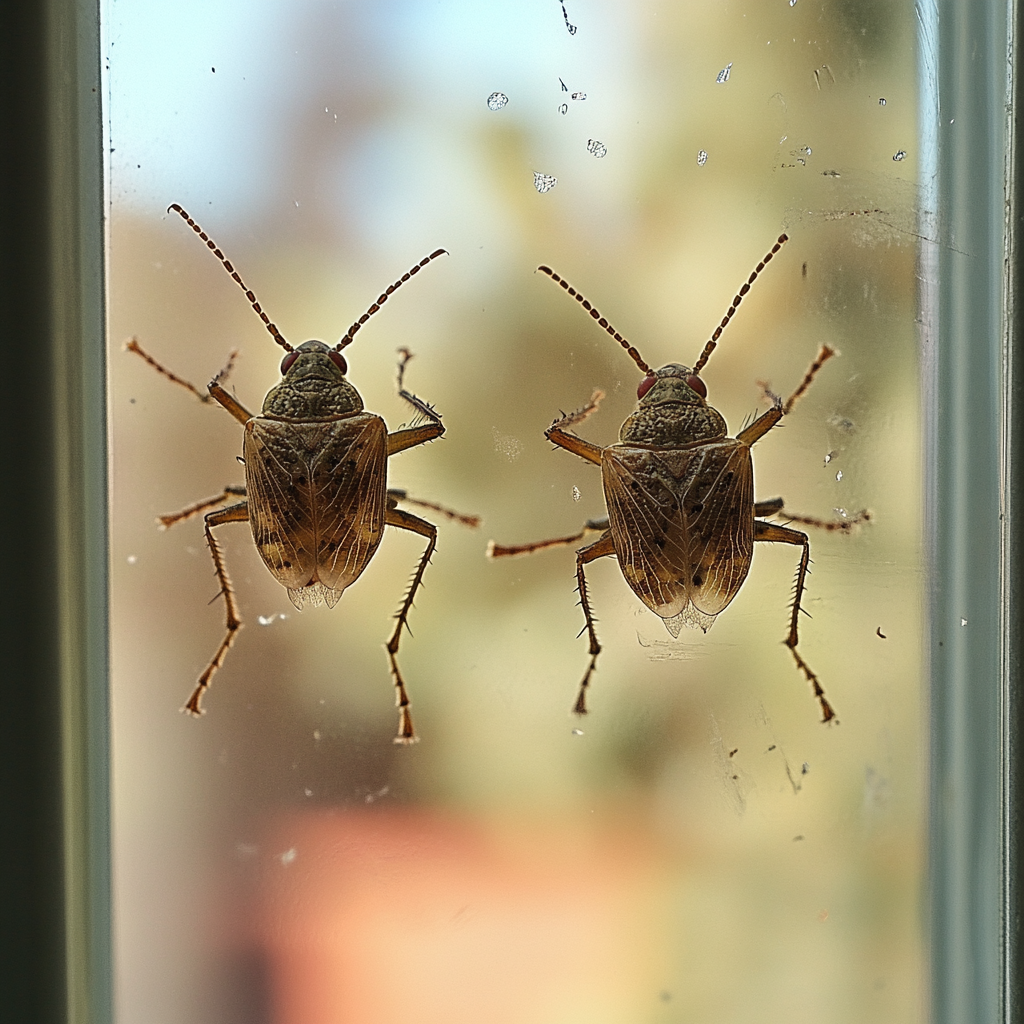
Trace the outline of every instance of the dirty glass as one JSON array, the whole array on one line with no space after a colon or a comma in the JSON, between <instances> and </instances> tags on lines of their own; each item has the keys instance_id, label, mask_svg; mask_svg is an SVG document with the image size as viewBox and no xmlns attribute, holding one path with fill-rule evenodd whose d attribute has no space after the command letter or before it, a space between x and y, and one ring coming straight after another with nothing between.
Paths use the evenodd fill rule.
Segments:
<instances>
[{"instance_id":1,"label":"dirty glass","mask_svg":"<svg viewBox=\"0 0 1024 1024\"><path fill-rule=\"evenodd\" d=\"M928 220L919 189L915 12L911 2L493 3L112 3L108 22L116 978L120 1020L153 1022L580 1022L915 1021L926 1017L924 587L918 267ZM420 743L393 745L397 716L384 644L425 539L389 528L369 566L336 607L296 610L260 560L244 522L217 529L244 623L195 720L178 713L224 634L224 606L199 517L159 531L156 519L242 482L242 426L215 404L203 404L121 347L129 338L200 389L239 350L226 388L253 411L278 379L282 353L238 287L169 204L180 203L219 245L289 342L336 341L390 283L439 246L448 251L393 294L346 348L350 381L392 430L418 420L394 390L399 348L411 350L405 384L443 414L445 439L391 457L388 486L482 519L475 530L412 504L439 532L399 653ZM630 590L612 557L588 565L588 589L602 646L584 719L570 713L589 657L572 544L515 559L487 560L486 546L569 536L605 512L600 469L544 440L551 419L605 392L599 411L575 429L595 445L613 445L643 377L624 350L537 267L546 264L584 294L650 364L693 363L744 281L783 231L790 237L741 303L701 376L733 435L796 386L824 344L837 350L789 416L754 446L756 498L783 497L788 516L870 520L852 530L813 529L799 648L837 713L829 725L785 644L800 547L758 543L746 583L711 628L672 635Z\"/></svg>"}]
</instances>

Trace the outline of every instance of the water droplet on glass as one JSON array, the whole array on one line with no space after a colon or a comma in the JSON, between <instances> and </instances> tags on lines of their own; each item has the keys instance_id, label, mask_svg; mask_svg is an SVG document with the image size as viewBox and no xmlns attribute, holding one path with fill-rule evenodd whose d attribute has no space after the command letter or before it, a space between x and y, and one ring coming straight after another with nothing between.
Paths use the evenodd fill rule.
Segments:
<instances>
[{"instance_id":1,"label":"water droplet on glass","mask_svg":"<svg viewBox=\"0 0 1024 1024\"><path fill-rule=\"evenodd\" d=\"M707 152L703 150L700 150L697 157L697 162L698 166L703 166L707 163L708 156Z\"/></svg>"},{"instance_id":2,"label":"water droplet on glass","mask_svg":"<svg viewBox=\"0 0 1024 1024\"><path fill-rule=\"evenodd\" d=\"M548 175L537 172L534 172L534 186L539 193L545 193L554 188L557 183L557 178L552 175Z\"/></svg>"},{"instance_id":3,"label":"water droplet on glass","mask_svg":"<svg viewBox=\"0 0 1024 1024\"><path fill-rule=\"evenodd\" d=\"M276 614L272 614L269 616L258 615L257 619L258 623L262 626L268 626L273 623L276 617Z\"/></svg>"},{"instance_id":4,"label":"water droplet on glass","mask_svg":"<svg viewBox=\"0 0 1024 1024\"><path fill-rule=\"evenodd\" d=\"M719 72L716 78L716 84L722 84L727 82L730 76L731 70L733 63L731 62L726 65L726 67Z\"/></svg>"},{"instance_id":5,"label":"water droplet on glass","mask_svg":"<svg viewBox=\"0 0 1024 1024\"><path fill-rule=\"evenodd\" d=\"M495 111L502 109L509 101L509 98L503 93L497 91L490 94L487 99L487 105L490 110Z\"/></svg>"},{"instance_id":6,"label":"water droplet on glass","mask_svg":"<svg viewBox=\"0 0 1024 1024\"><path fill-rule=\"evenodd\" d=\"M573 485L572 492L572 497L574 502L578 502L581 498L581 493L577 487Z\"/></svg>"},{"instance_id":7,"label":"water droplet on glass","mask_svg":"<svg viewBox=\"0 0 1024 1024\"><path fill-rule=\"evenodd\" d=\"M300 205L300 201L296 200L294 202L295 207L298 208Z\"/></svg>"},{"instance_id":8,"label":"water droplet on glass","mask_svg":"<svg viewBox=\"0 0 1024 1024\"><path fill-rule=\"evenodd\" d=\"M907 154L904 150L898 150L893 156L893 161L898 162L902 161L906 158Z\"/></svg>"},{"instance_id":9,"label":"water droplet on glass","mask_svg":"<svg viewBox=\"0 0 1024 1024\"><path fill-rule=\"evenodd\" d=\"M789 6L793 7L797 4L797 0L789 0Z\"/></svg>"},{"instance_id":10,"label":"water droplet on glass","mask_svg":"<svg viewBox=\"0 0 1024 1024\"><path fill-rule=\"evenodd\" d=\"M127 562L129 565L133 565L137 563L137 556L133 555L129 555L127 558Z\"/></svg>"},{"instance_id":11,"label":"water droplet on glass","mask_svg":"<svg viewBox=\"0 0 1024 1024\"><path fill-rule=\"evenodd\" d=\"M584 101L587 99L587 95L585 92L576 92L572 92L571 99L575 101Z\"/></svg>"},{"instance_id":12,"label":"water droplet on glass","mask_svg":"<svg viewBox=\"0 0 1024 1024\"><path fill-rule=\"evenodd\" d=\"M808 774L810 769L809 763L803 762L801 770L801 774L804 775Z\"/></svg>"},{"instance_id":13,"label":"water droplet on glass","mask_svg":"<svg viewBox=\"0 0 1024 1024\"><path fill-rule=\"evenodd\" d=\"M964 627L968 624L968 620L965 618L961 618L961 626Z\"/></svg>"},{"instance_id":14,"label":"water droplet on glass","mask_svg":"<svg viewBox=\"0 0 1024 1024\"><path fill-rule=\"evenodd\" d=\"M812 149L808 146L804 146L801 151L808 156L812 155Z\"/></svg>"},{"instance_id":15,"label":"water droplet on glass","mask_svg":"<svg viewBox=\"0 0 1024 1024\"><path fill-rule=\"evenodd\" d=\"M881 106L885 106L886 104L886 100L884 97L880 97L879 101L879 105Z\"/></svg>"},{"instance_id":16,"label":"water droplet on glass","mask_svg":"<svg viewBox=\"0 0 1024 1024\"><path fill-rule=\"evenodd\" d=\"M824 464L826 467L835 455L835 451L831 451L825 454L824 460Z\"/></svg>"},{"instance_id":17,"label":"water droplet on glass","mask_svg":"<svg viewBox=\"0 0 1024 1024\"><path fill-rule=\"evenodd\" d=\"M568 108L568 104L562 103L558 109L560 114L563 115L567 114Z\"/></svg>"},{"instance_id":18,"label":"water droplet on glass","mask_svg":"<svg viewBox=\"0 0 1024 1024\"><path fill-rule=\"evenodd\" d=\"M293 847L278 856L283 866L287 866L294 862L297 856L297 850Z\"/></svg>"},{"instance_id":19,"label":"water droplet on glass","mask_svg":"<svg viewBox=\"0 0 1024 1024\"><path fill-rule=\"evenodd\" d=\"M836 477L837 482L841 481L843 478L843 474L841 470L837 472Z\"/></svg>"},{"instance_id":20,"label":"water droplet on glass","mask_svg":"<svg viewBox=\"0 0 1024 1024\"><path fill-rule=\"evenodd\" d=\"M577 728L572 728L572 736L580 736L584 735L584 730Z\"/></svg>"},{"instance_id":21,"label":"water droplet on glass","mask_svg":"<svg viewBox=\"0 0 1024 1024\"><path fill-rule=\"evenodd\" d=\"M592 140L588 140L587 149L591 154L597 158L603 158L607 153L607 148L601 141L590 139Z\"/></svg>"}]
</instances>

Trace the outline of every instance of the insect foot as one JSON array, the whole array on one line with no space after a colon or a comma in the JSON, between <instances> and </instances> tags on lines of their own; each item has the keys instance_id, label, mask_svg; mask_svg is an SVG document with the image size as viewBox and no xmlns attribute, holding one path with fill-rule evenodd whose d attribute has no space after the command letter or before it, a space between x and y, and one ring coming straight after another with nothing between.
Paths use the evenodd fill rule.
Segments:
<instances>
[{"instance_id":1,"label":"insect foot","mask_svg":"<svg viewBox=\"0 0 1024 1024\"><path fill-rule=\"evenodd\" d=\"M386 483L389 457L437 438L445 432L438 412L404 387L404 371L412 353L402 348L398 370L398 394L416 412L415 425L389 432L383 418L365 410L359 393L347 378L348 369L342 350L399 287L446 251L437 249L387 288L333 347L315 339L294 347L288 343L223 253L177 203L171 207L199 236L241 288L273 339L285 350L279 382L266 394L260 414L253 414L221 386L234 364L235 352L204 393L148 355L134 338L125 346L173 383L185 388L202 402L216 402L242 424L245 485L227 485L221 493L158 519L164 529L203 514L204 530L225 608L225 634L182 710L197 717L203 713L202 699L243 624L221 547L212 530L227 523L248 522L256 548L271 574L286 590L295 607L324 604L332 608L368 566L388 526L425 537L426 545L396 617L396 622L386 647L400 717L395 743L416 743L407 689L397 661L400 639L437 539L437 526L398 507L400 503L420 505L474 527L478 520L430 502L419 502Z\"/></svg>"},{"instance_id":2,"label":"insect foot","mask_svg":"<svg viewBox=\"0 0 1024 1024\"><path fill-rule=\"evenodd\" d=\"M598 390L580 410L560 416L544 434L552 443L601 468L607 518L587 522L578 534L510 547L490 542L487 555L496 558L527 554L553 547L577 544L592 530L601 536L576 552L577 588L589 644L589 661L579 686L573 712L587 714L587 695L601 650L585 576L585 566L600 557L615 556L626 582L645 605L661 618L674 638L684 625L706 631L736 596L749 572L755 542L785 543L801 547L786 644L817 698L824 723L837 718L818 678L798 652L798 620L811 554L806 533L764 520L783 513L782 499L754 502L752 446L788 414L835 351L824 345L797 388L786 401L771 395L772 407L732 439L723 416L707 402L707 388L700 374L724 330L756 278L788 239L783 234L741 287L693 367L672 363L653 370L592 304L549 267L538 267L582 306L624 349L644 375L637 389L638 406L621 427L618 444L601 448L572 431L597 410L602 394ZM832 523L790 515L790 521L848 531L854 520Z\"/></svg>"}]
</instances>

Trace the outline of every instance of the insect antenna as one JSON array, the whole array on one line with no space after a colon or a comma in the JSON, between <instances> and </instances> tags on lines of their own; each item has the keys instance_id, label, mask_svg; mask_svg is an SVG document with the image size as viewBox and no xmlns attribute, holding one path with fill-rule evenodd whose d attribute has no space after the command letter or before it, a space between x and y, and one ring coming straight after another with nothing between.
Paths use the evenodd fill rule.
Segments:
<instances>
[{"instance_id":1,"label":"insect antenna","mask_svg":"<svg viewBox=\"0 0 1024 1024\"><path fill-rule=\"evenodd\" d=\"M620 335L589 301L550 268L542 264L537 269L544 273L563 288L572 297L578 301L589 314L609 334L620 343L627 353L644 373L649 376L653 375L654 371L642 358L636 348Z\"/></svg>"},{"instance_id":2,"label":"insect antenna","mask_svg":"<svg viewBox=\"0 0 1024 1024\"><path fill-rule=\"evenodd\" d=\"M449 255L445 249L439 249L423 259L384 291L362 316L352 325L334 348L333 351L339 352L353 341L355 333L367 322L370 317L378 311L391 294L397 290L402 284L409 280L430 262L442 255Z\"/></svg>"},{"instance_id":3,"label":"insect antenna","mask_svg":"<svg viewBox=\"0 0 1024 1024\"><path fill-rule=\"evenodd\" d=\"M245 284L236 270L217 245L201 228L181 206L175 203L170 205L167 212L174 211L179 215L206 244L213 253L222 263L232 278L242 289L254 310L260 317L269 332L274 338L288 353L295 350L284 338L277 327L269 318L262 308L255 295Z\"/></svg>"},{"instance_id":4,"label":"insect antenna","mask_svg":"<svg viewBox=\"0 0 1024 1024\"><path fill-rule=\"evenodd\" d=\"M736 311L743 298L749 290L752 284L789 238L785 233L780 236L773 247L758 264L738 292L722 321L705 346L698 360L694 366L692 372L698 374L708 360L716 345L719 338Z\"/></svg>"}]
</instances>

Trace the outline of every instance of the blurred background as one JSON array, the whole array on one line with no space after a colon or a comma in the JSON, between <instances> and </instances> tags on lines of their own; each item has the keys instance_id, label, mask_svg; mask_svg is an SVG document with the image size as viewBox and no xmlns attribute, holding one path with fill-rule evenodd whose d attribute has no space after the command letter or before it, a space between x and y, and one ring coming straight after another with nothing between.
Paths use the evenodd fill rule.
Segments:
<instances>
[{"instance_id":1,"label":"blurred background","mask_svg":"<svg viewBox=\"0 0 1024 1024\"><path fill-rule=\"evenodd\" d=\"M592 1024L917 1021L926 1017L923 933L925 794L921 441L917 334L920 219L914 7L908 0L655 0L643 5L591 0L325 2L120 2L108 5L115 819L117 1000L125 1024L379 1024L400 1021ZM203 405L120 347L130 337L200 387L239 349L233 392L254 411L277 380L281 353L224 270L167 205L180 202L220 245L290 342L337 339L387 285L437 246L450 251L395 294L348 348L349 378L393 430L411 416L395 393L396 349L412 349L406 383L443 413L446 438L390 459L389 485L483 518L476 531L439 519L439 542L400 652L421 743L395 748L396 709L383 644L423 542L389 529L369 568L335 608L296 611L260 561L244 523L219 530L246 624L195 721L177 713L222 637L224 612L198 518L161 533L154 519L242 481L240 426L219 407ZM835 518L870 508L873 521L853 534L815 532L800 651L822 679L840 722L826 726L783 641L798 548L759 544L747 583L709 632L671 636L631 593L612 558L587 570L604 650L583 721L569 714L587 658L571 547L488 563L487 539L513 544L573 533L604 510L599 469L545 442L543 429L601 388L608 398L579 432L601 446L615 442L641 376L623 351L535 267L545 262L580 289L652 365L694 361L742 282L784 229L792 237L745 300L703 375L733 434L765 407L759 380L788 395L824 342L841 350L791 416L755 446L755 492L800 513Z\"/></svg>"}]
</instances>

